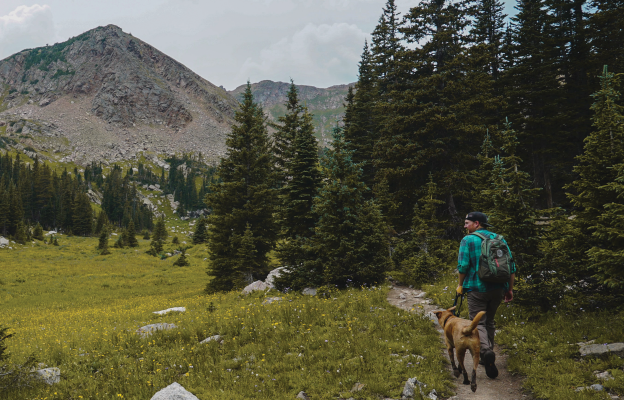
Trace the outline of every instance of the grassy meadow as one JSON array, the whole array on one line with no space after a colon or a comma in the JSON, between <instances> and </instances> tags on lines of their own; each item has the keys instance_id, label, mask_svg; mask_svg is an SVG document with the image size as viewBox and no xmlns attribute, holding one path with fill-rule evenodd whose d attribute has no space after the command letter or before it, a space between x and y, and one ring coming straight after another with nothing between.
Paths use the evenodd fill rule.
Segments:
<instances>
[{"instance_id":1,"label":"grassy meadow","mask_svg":"<svg viewBox=\"0 0 624 400\"><path fill-rule=\"evenodd\" d=\"M325 292L326 296L311 297L295 293L257 293L245 296L235 292L208 296L202 292L208 278L205 246L194 246L187 253L192 266L179 268L172 265L177 256L163 260L147 255L148 241L140 239L139 249L113 249L114 236L110 241L112 255L100 256L96 251L97 239L60 236L58 247L37 243L0 250L0 325L9 326L15 336L7 340L12 365L17 365L34 355L36 361L61 370L61 382L52 386L41 384L0 394L0 399L149 399L155 392L176 381L201 399L293 399L301 389L315 399L338 398L376 399L382 396L399 398L406 379L414 376L442 395L451 395L451 377L444 369L445 362L438 334L429 320L392 307L386 301L387 287ZM144 339L135 332L139 327L158 322L174 323L178 328L158 332ZM186 307L187 311L160 316L152 313L171 307ZM198 343L207 337L219 334L224 342ZM350 393L356 382L366 385L359 392ZM265 298L274 296L282 299L268 304ZM168 243L164 250L170 251L177 247ZM180 240L190 242L186 236L178 235Z\"/></svg>"}]
</instances>

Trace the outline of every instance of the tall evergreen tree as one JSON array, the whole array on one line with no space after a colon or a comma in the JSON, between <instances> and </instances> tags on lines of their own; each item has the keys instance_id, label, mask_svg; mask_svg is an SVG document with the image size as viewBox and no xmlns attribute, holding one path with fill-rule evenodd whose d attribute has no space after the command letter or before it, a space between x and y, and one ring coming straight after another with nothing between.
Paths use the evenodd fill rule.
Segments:
<instances>
[{"instance_id":1,"label":"tall evergreen tree","mask_svg":"<svg viewBox=\"0 0 624 400\"><path fill-rule=\"evenodd\" d=\"M331 149L323 160L323 184L314 203L314 211L319 218L312 237L304 242L306 261L296 265L292 265L277 282L279 287L303 288L308 286L335 285L342 287L353 285L357 286L376 283L381 281L390 264L385 225L379 208L374 201L364 199L367 188L361 180L361 168L352 162L350 151L346 149L341 130L336 128Z\"/></svg>"},{"instance_id":2,"label":"tall evergreen tree","mask_svg":"<svg viewBox=\"0 0 624 400\"><path fill-rule=\"evenodd\" d=\"M200 217L197 222L197 223L194 234L192 239L194 244L198 244L205 243L208 241L208 235L206 227L206 220L204 217Z\"/></svg>"},{"instance_id":3,"label":"tall evergreen tree","mask_svg":"<svg viewBox=\"0 0 624 400\"><path fill-rule=\"evenodd\" d=\"M108 241L109 237L109 233L108 228L109 227L105 226L101 229L99 237L98 250L100 250L100 255L106 255L110 254Z\"/></svg>"},{"instance_id":4,"label":"tall evergreen tree","mask_svg":"<svg viewBox=\"0 0 624 400\"><path fill-rule=\"evenodd\" d=\"M262 276L268 271L269 266L267 254L274 248L277 236L277 229L273 215L275 206L274 159L272 155L264 117L261 107L254 102L250 84L248 82L240 109L235 115L236 123L226 140L227 152L218 169L218 175L222 181L211 185L211 192L205 197L206 206L213 211L209 216L210 230L208 246L210 253L210 266L207 272L211 279L207 286L207 291L212 292L230 290L240 285L240 282ZM249 224L254 247L257 252L254 264L256 268L249 275L245 276L237 254L237 250L244 235Z\"/></svg>"},{"instance_id":5,"label":"tall evergreen tree","mask_svg":"<svg viewBox=\"0 0 624 400\"><path fill-rule=\"evenodd\" d=\"M346 145L353 153L354 162L362 166L364 183L370 188L374 187L375 171L373 152L377 134L374 114L376 95L375 78L373 74L372 55L366 42L359 66L359 74L355 94L350 86L348 91L344 121L344 134Z\"/></svg>"},{"instance_id":6,"label":"tall evergreen tree","mask_svg":"<svg viewBox=\"0 0 624 400\"><path fill-rule=\"evenodd\" d=\"M276 125L276 130L274 134L274 140L273 151L275 159L275 170L277 178L277 183L280 187L287 184L290 178L290 170L289 166L294 156L294 143L299 130L301 129L301 120L303 109L298 98L298 90L292 80L287 94L286 109L285 115L278 118L278 125Z\"/></svg>"},{"instance_id":7,"label":"tall evergreen tree","mask_svg":"<svg viewBox=\"0 0 624 400\"><path fill-rule=\"evenodd\" d=\"M74 202L72 230L75 235L88 236L92 233L93 225L93 212L89 198L87 194L83 192L79 192L76 196L75 202Z\"/></svg>"},{"instance_id":8,"label":"tall evergreen tree","mask_svg":"<svg viewBox=\"0 0 624 400\"><path fill-rule=\"evenodd\" d=\"M130 220L126 233L126 245L129 247L137 247L140 245L139 244L136 238L136 232L135 228L134 221Z\"/></svg>"}]
</instances>

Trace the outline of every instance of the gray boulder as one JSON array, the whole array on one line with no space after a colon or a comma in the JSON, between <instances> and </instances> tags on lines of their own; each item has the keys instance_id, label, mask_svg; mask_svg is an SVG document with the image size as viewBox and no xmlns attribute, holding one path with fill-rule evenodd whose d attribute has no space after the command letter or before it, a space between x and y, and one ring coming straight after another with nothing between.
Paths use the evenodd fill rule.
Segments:
<instances>
[{"instance_id":1,"label":"gray boulder","mask_svg":"<svg viewBox=\"0 0 624 400\"><path fill-rule=\"evenodd\" d=\"M265 278L265 282L271 289L275 289L274 282L275 278L277 278L281 276L281 272L287 268L285 267L280 267L273 270L268 274L266 280Z\"/></svg>"},{"instance_id":2,"label":"gray boulder","mask_svg":"<svg viewBox=\"0 0 624 400\"><path fill-rule=\"evenodd\" d=\"M199 400L196 396L189 392L182 386L176 382L175 382L170 385L154 394L151 400Z\"/></svg>"},{"instance_id":3,"label":"gray boulder","mask_svg":"<svg viewBox=\"0 0 624 400\"><path fill-rule=\"evenodd\" d=\"M153 312L155 314L161 315L165 315L170 312L185 312L187 308L183 307L173 307L175 308L171 308L164 310Z\"/></svg>"},{"instance_id":4,"label":"gray boulder","mask_svg":"<svg viewBox=\"0 0 624 400\"><path fill-rule=\"evenodd\" d=\"M9 245L10 244L9 240L5 238L0 236L0 247L4 247Z\"/></svg>"},{"instance_id":5,"label":"gray boulder","mask_svg":"<svg viewBox=\"0 0 624 400\"><path fill-rule=\"evenodd\" d=\"M265 299L262 304L265 305L272 304L270 303L278 301L277 302L282 300L282 297L271 297L266 299Z\"/></svg>"},{"instance_id":6,"label":"gray boulder","mask_svg":"<svg viewBox=\"0 0 624 400\"><path fill-rule=\"evenodd\" d=\"M271 288L264 282L259 280L258 280L245 287L242 291L242 294L248 294L254 291L256 291L260 290L264 291Z\"/></svg>"},{"instance_id":7,"label":"gray boulder","mask_svg":"<svg viewBox=\"0 0 624 400\"><path fill-rule=\"evenodd\" d=\"M309 396L303 391L300 391L297 396L296 398L298 399L305 400L310 400Z\"/></svg>"},{"instance_id":8,"label":"gray boulder","mask_svg":"<svg viewBox=\"0 0 624 400\"><path fill-rule=\"evenodd\" d=\"M598 357L607 356L610 354L614 354L620 357L624 357L624 343L612 343L610 344L593 344L585 345L580 347L579 351L582 357Z\"/></svg>"},{"instance_id":9,"label":"gray boulder","mask_svg":"<svg viewBox=\"0 0 624 400\"><path fill-rule=\"evenodd\" d=\"M145 338L151 335L155 332L161 330L168 330L173 329L177 327L175 324L161 323L155 323L157 324L153 324L147 325L142 327L137 330L137 334L138 334Z\"/></svg>"},{"instance_id":10,"label":"gray boulder","mask_svg":"<svg viewBox=\"0 0 624 400\"><path fill-rule=\"evenodd\" d=\"M221 337L220 335L215 335L210 337L209 337L200 342L200 344L204 344L208 343L212 341L218 341L222 338Z\"/></svg>"},{"instance_id":11,"label":"gray boulder","mask_svg":"<svg viewBox=\"0 0 624 400\"><path fill-rule=\"evenodd\" d=\"M316 296L317 294L317 289L315 288L304 288L302 292L303 295L307 295Z\"/></svg>"},{"instance_id":12,"label":"gray boulder","mask_svg":"<svg viewBox=\"0 0 624 400\"><path fill-rule=\"evenodd\" d=\"M49 385L52 385L60 382L60 369L55 367L51 368L48 368L36 370L35 373L36 378L44 382Z\"/></svg>"},{"instance_id":13,"label":"gray boulder","mask_svg":"<svg viewBox=\"0 0 624 400\"><path fill-rule=\"evenodd\" d=\"M409 399L413 399L417 392L422 396L422 398L426 399L437 400L437 395L435 389L431 390L426 396L424 393L423 388L426 388L427 385L421 382L415 377L413 378L409 378L406 383L403 390L401 398L405 400Z\"/></svg>"}]
</instances>

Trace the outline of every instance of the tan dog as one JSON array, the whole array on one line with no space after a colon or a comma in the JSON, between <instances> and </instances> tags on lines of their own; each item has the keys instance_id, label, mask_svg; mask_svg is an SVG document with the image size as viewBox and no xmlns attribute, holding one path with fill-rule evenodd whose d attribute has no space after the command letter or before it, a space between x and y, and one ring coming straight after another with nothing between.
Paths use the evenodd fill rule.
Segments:
<instances>
[{"instance_id":1,"label":"tan dog","mask_svg":"<svg viewBox=\"0 0 624 400\"><path fill-rule=\"evenodd\" d=\"M484 311L479 312L472 321L464 319L454 316L452 312L456 307L452 307L444 311L438 311L434 312L440 325L443 329L448 352L451 362L455 377L459 377L460 373L463 373L464 379L463 384L470 384L472 392L475 392L477 387L476 380L476 371L479 365L480 353L480 340L478 331L476 328L480 320L485 313ZM468 349L473 357L473 362L472 381L468 381L468 375L464 363L465 353ZM459 368L456 368L453 351L454 347L456 350Z\"/></svg>"}]
</instances>

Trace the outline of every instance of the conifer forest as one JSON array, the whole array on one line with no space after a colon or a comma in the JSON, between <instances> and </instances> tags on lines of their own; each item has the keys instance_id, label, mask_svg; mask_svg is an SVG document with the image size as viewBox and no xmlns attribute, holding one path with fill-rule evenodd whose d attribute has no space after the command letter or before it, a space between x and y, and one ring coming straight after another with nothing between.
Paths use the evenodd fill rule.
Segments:
<instances>
[{"instance_id":1,"label":"conifer forest","mask_svg":"<svg viewBox=\"0 0 624 400\"><path fill-rule=\"evenodd\" d=\"M310 116L292 84L286 108L270 136L258 105L254 103L249 86L227 143L229 151L216 172L220 179L206 199L210 209L208 246L211 260L209 291L228 290L267 274L267 256L273 248L288 272L278 280L282 288L328 285L348 286L377 283L386 273L405 283L420 284L436 277L442 264L453 262L465 215L472 210L486 212L494 229L510 242L519 270L519 300L543 309L557 302L570 287L595 299L620 299L624 288L623 257L624 136L620 93L624 51L623 3L616 1L583 1L533 0L516 2L517 14L507 20L501 1L422 1L400 16L393 0L388 0L376 27L361 56L358 81L345 100L346 110L342 125L336 126L332 147L318 151L311 135Z\"/></svg>"}]
</instances>

